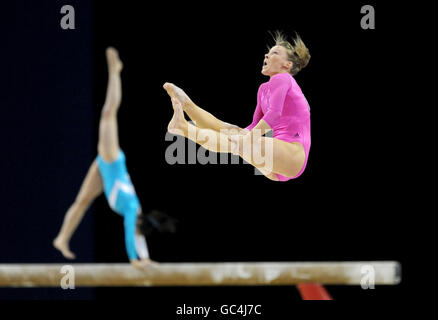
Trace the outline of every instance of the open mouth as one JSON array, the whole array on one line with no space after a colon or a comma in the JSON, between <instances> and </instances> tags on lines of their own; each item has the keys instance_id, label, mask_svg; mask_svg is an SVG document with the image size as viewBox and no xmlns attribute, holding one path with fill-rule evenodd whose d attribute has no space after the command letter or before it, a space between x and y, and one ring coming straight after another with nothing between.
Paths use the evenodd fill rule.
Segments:
<instances>
[{"instance_id":1,"label":"open mouth","mask_svg":"<svg viewBox=\"0 0 438 320\"><path fill-rule=\"evenodd\" d=\"M263 66L264 67L268 66L267 65L267 61L264 61Z\"/></svg>"}]
</instances>

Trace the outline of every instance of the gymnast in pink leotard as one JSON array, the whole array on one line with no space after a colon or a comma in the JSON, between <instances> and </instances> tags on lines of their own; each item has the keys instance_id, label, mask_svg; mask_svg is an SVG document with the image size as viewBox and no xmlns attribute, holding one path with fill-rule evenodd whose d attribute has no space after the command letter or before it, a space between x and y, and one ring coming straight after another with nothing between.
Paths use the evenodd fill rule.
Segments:
<instances>
[{"instance_id":1,"label":"gymnast in pink leotard","mask_svg":"<svg viewBox=\"0 0 438 320\"><path fill-rule=\"evenodd\" d=\"M294 77L299 71L307 65L310 59L309 51L299 36L295 38L292 45L281 32L276 32L274 36L275 44L265 56L261 74L271 77L269 81L262 84L259 88L257 96L257 104L252 123L244 129L220 120L198 106L185 94L183 90L168 82L163 86L172 99L174 114L168 126L168 131L174 134L182 135L201 145L207 150L217 152L227 152L236 154L255 167L267 177L275 181L285 181L299 177L305 169L308 159L311 141L310 136L310 107ZM249 145L251 150L262 150L262 154L269 152L272 156L272 165L268 167L258 162L245 146ZM186 121L184 112L196 123L194 125ZM272 138L263 136L266 132L272 130L273 134Z\"/></svg>"},{"instance_id":2,"label":"gymnast in pink leotard","mask_svg":"<svg viewBox=\"0 0 438 320\"><path fill-rule=\"evenodd\" d=\"M257 99L257 106L253 118L253 122L245 129L252 130L262 119L273 129L273 138L288 142L293 142L301 144L304 149L305 155L305 161L301 169L297 175L293 177L288 177L278 174L277 175L280 181L286 181L300 176L306 167L310 146L310 108L306 99L296 81L288 72L284 72L271 76L269 82L264 83L259 87Z\"/></svg>"}]
</instances>

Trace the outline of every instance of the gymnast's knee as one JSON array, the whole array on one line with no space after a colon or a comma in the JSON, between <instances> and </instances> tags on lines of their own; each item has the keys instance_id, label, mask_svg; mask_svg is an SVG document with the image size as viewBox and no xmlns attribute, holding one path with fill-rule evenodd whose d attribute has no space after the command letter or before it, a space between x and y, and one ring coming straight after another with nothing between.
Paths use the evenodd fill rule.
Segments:
<instances>
[{"instance_id":1,"label":"gymnast's knee","mask_svg":"<svg viewBox=\"0 0 438 320\"><path fill-rule=\"evenodd\" d=\"M120 150L119 148L113 147L108 148L104 143L100 142L98 144L98 152L99 156L103 159L104 162L110 163L115 161L116 160L117 160ZM110 150L113 149L115 150Z\"/></svg>"},{"instance_id":2,"label":"gymnast's knee","mask_svg":"<svg viewBox=\"0 0 438 320\"><path fill-rule=\"evenodd\" d=\"M105 105L101 112L101 121L108 120L112 120L116 118L117 107L110 107L107 105Z\"/></svg>"}]
</instances>

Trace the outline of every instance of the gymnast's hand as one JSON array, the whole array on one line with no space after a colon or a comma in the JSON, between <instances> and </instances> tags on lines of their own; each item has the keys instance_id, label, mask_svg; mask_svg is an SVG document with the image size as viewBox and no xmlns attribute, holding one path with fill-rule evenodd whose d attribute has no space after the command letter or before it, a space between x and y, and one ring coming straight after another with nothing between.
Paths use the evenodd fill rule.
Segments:
<instances>
[{"instance_id":1,"label":"gymnast's hand","mask_svg":"<svg viewBox=\"0 0 438 320\"><path fill-rule=\"evenodd\" d=\"M243 146L245 145L249 146L251 143L251 136L252 136L250 131L249 130L246 134L242 134L232 135L228 136L228 141L229 139L231 145L230 146L231 153L235 155L242 155L243 153Z\"/></svg>"},{"instance_id":2,"label":"gymnast's hand","mask_svg":"<svg viewBox=\"0 0 438 320\"><path fill-rule=\"evenodd\" d=\"M132 265L133 266L138 269L143 269L141 270L151 267L158 266L159 264L159 263L150 259L144 259L138 260L132 259L134 260L130 260L130 261Z\"/></svg>"}]
</instances>

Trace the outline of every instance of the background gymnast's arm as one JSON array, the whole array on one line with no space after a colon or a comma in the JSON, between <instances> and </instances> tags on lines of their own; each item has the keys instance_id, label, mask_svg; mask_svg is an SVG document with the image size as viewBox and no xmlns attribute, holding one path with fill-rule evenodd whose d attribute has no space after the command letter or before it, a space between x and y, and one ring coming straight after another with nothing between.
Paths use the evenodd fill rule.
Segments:
<instances>
[{"instance_id":1,"label":"background gymnast's arm","mask_svg":"<svg viewBox=\"0 0 438 320\"><path fill-rule=\"evenodd\" d=\"M126 248L129 260L134 267L141 268L148 266L151 264L156 264L156 262L150 260L148 251L146 241L144 237L137 228L137 209L124 213L125 242Z\"/></svg>"}]
</instances>

